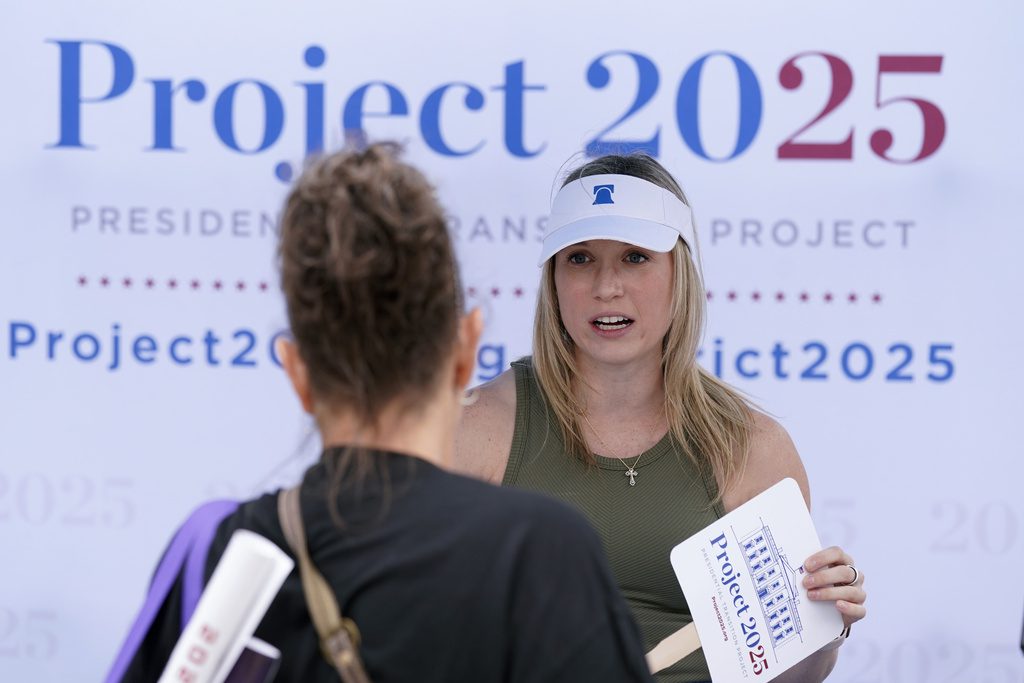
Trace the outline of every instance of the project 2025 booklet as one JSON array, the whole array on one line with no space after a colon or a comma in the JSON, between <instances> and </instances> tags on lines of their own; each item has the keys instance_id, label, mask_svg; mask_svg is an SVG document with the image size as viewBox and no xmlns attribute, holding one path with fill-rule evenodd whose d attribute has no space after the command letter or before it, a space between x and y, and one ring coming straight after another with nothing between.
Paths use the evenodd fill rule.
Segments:
<instances>
[{"instance_id":1,"label":"project 2025 booklet","mask_svg":"<svg viewBox=\"0 0 1024 683\"><path fill-rule=\"evenodd\" d=\"M716 521L672 550L670 559L689 606L714 683L730 683L736 681L769 681L835 639L843 627L842 618L832 601L810 601L803 586L804 560L822 547L797 483L788 477Z\"/></svg>"},{"instance_id":2,"label":"project 2025 booklet","mask_svg":"<svg viewBox=\"0 0 1024 683\"><path fill-rule=\"evenodd\" d=\"M294 565L293 560L273 542L244 528L233 533L188 623L181 634L158 683L223 683L231 676L234 681L249 683L263 683L273 674L274 662L281 655L276 649L253 638L254 632Z\"/></svg>"}]
</instances>

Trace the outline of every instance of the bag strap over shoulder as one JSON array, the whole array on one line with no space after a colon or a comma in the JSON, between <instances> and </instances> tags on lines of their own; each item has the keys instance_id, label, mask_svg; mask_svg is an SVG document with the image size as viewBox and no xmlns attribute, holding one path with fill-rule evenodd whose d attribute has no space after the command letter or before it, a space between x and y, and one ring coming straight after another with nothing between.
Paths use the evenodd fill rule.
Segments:
<instances>
[{"instance_id":1,"label":"bag strap over shoulder","mask_svg":"<svg viewBox=\"0 0 1024 683\"><path fill-rule=\"evenodd\" d=\"M221 522L238 508L238 501L220 500L208 502L196 509L176 532L157 568L148 590L146 599L135 620L106 678L106 683L119 683L124 677L180 577L182 584L181 615L180 628L184 629L194 611L203 590L204 578L203 574L210 545Z\"/></svg>"},{"instance_id":2,"label":"bag strap over shoulder","mask_svg":"<svg viewBox=\"0 0 1024 683\"><path fill-rule=\"evenodd\" d=\"M300 500L300 486L280 491L278 501L278 513L286 540L299 561L301 581L308 608L320 641L321 649L326 659L338 672L344 683L370 683L358 653L360 635L356 624L351 620L342 616L335 596L323 575L318 571L309 556L301 513Z\"/></svg>"}]
</instances>

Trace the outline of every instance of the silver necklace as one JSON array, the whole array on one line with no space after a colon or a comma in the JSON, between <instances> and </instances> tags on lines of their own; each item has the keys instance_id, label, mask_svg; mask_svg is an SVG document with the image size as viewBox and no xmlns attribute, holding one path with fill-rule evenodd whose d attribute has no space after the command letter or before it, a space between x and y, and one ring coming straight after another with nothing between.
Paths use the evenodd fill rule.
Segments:
<instances>
[{"instance_id":1,"label":"silver necklace","mask_svg":"<svg viewBox=\"0 0 1024 683\"><path fill-rule=\"evenodd\" d=\"M644 453L641 453L630 467L623 459L620 459L627 468L623 475L629 477L629 485L632 487L636 485L636 478L638 475L636 468ZM586 421L592 432L597 438L601 445L610 453L611 451L600 435L594 427L586 413L583 413L584 420Z\"/></svg>"},{"instance_id":2,"label":"silver necklace","mask_svg":"<svg viewBox=\"0 0 1024 683\"><path fill-rule=\"evenodd\" d=\"M627 469L624 474L630 478L629 486L635 486L635 479L638 473L635 469L640 459L644 455L641 453L631 467L627 467Z\"/></svg>"}]
</instances>

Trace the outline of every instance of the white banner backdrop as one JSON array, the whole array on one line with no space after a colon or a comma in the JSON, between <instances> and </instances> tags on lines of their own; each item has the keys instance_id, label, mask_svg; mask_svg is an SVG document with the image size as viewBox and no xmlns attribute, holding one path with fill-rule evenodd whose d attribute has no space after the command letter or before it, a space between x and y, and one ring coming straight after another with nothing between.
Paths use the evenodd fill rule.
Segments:
<instances>
[{"instance_id":1,"label":"white banner backdrop","mask_svg":"<svg viewBox=\"0 0 1024 683\"><path fill-rule=\"evenodd\" d=\"M0 679L16 681L96 680L103 675L143 596L156 560L175 527L198 501L219 496L245 497L294 479L318 450L271 354L272 340L285 324L272 256L278 208L307 150L340 145L346 128L407 142L410 158L436 180L451 216L469 299L488 313L477 378L487 380L529 350L540 232L558 169L605 145L648 149L677 174L696 211L709 291L709 327L701 361L751 395L790 430L810 474L815 518L824 541L847 547L868 576L870 617L855 628L831 680L849 682L1022 681L1020 638L1024 585L1015 579L1024 554L1024 509L1013 391L1024 379L1014 358L1024 338L1018 317L1022 135L1021 5L1009 2L711 3L519 3L500 10L481 3L182 3L50 2L14 4L0 30L4 72L0 328Z\"/></svg>"}]
</instances>

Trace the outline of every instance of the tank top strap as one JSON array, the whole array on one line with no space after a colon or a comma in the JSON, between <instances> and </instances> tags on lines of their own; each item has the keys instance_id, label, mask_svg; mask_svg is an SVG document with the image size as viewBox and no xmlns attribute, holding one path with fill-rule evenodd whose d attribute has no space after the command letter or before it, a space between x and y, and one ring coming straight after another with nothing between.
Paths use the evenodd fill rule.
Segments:
<instances>
[{"instance_id":1,"label":"tank top strap","mask_svg":"<svg viewBox=\"0 0 1024 683\"><path fill-rule=\"evenodd\" d=\"M516 407L514 429L508 461L501 485L512 486L516 484L524 461L529 456L531 460L551 455L561 456L563 451L561 431L553 424L542 393L533 370L531 357L527 356L510 363L514 373L516 388Z\"/></svg>"}]
</instances>

